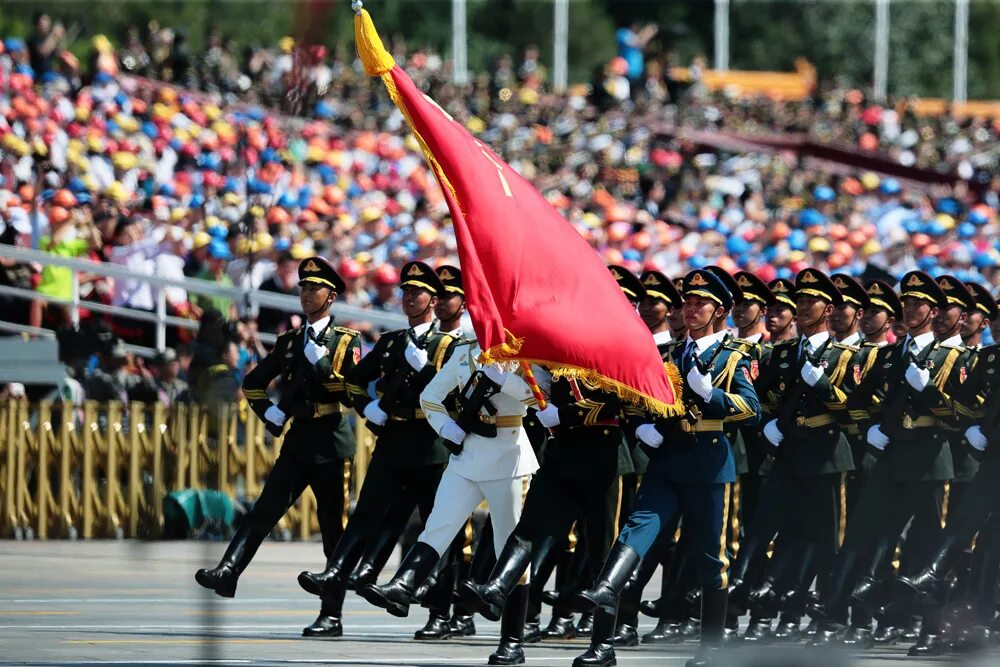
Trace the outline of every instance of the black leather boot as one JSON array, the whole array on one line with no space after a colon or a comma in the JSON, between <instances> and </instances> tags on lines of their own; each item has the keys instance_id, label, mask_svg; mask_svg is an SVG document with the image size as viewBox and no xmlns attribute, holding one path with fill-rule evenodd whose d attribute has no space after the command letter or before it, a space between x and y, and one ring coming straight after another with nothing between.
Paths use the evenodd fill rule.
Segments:
<instances>
[{"instance_id":1,"label":"black leather boot","mask_svg":"<svg viewBox=\"0 0 1000 667\"><path fill-rule=\"evenodd\" d=\"M449 622L451 629L452 635L456 637L473 636L476 634L476 630L473 615L461 613L455 609Z\"/></svg>"},{"instance_id":2,"label":"black leather boot","mask_svg":"<svg viewBox=\"0 0 1000 667\"><path fill-rule=\"evenodd\" d=\"M746 630L743 636L743 641L748 643L761 644L768 643L773 640L772 623L772 618L751 617Z\"/></svg>"},{"instance_id":3,"label":"black leather boot","mask_svg":"<svg viewBox=\"0 0 1000 667\"><path fill-rule=\"evenodd\" d=\"M391 581L381 586L369 584L357 592L371 604L386 609L392 616L407 617L413 594L420 582L424 580L441 558L435 549L425 543L417 542L409 551Z\"/></svg>"},{"instance_id":4,"label":"black leather boot","mask_svg":"<svg viewBox=\"0 0 1000 667\"><path fill-rule=\"evenodd\" d=\"M592 612L586 612L581 615L576 627L576 635L579 637L590 637L593 631L594 613Z\"/></svg>"},{"instance_id":5,"label":"black leather boot","mask_svg":"<svg viewBox=\"0 0 1000 667\"><path fill-rule=\"evenodd\" d=\"M981 532L974 551L969 579L969 586L971 602L971 624L961 629L955 638L954 645L955 650L963 653L976 652L985 649L997 635L989 629L996 612L996 600L995 595L1000 567L1000 549L995 543L996 538Z\"/></svg>"},{"instance_id":6,"label":"black leather boot","mask_svg":"<svg viewBox=\"0 0 1000 667\"><path fill-rule=\"evenodd\" d=\"M555 640L576 639L576 628L574 615L570 614L567 616L560 616L558 611L554 610L552 618L546 628L541 631L541 637L545 640Z\"/></svg>"},{"instance_id":7,"label":"black leather boot","mask_svg":"<svg viewBox=\"0 0 1000 667\"><path fill-rule=\"evenodd\" d=\"M337 543L324 571L317 573L305 571L299 574L297 580L300 586L308 593L322 597L342 595L342 590L346 589L347 579L356 559L360 558L363 546L360 531L347 530Z\"/></svg>"},{"instance_id":8,"label":"black leather boot","mask_svg":"<svg viewBox=\"0 0 1000 667\"><path fill-rule=\"evenodd\" d=\"M911 657L933 657L943 655L947 652L947 647L940 635L921 633L915 645L908 650L907 655Z\"/></svg>"},{"instance_id":9,"label":"black leather boot","mask_svg":"<svg viewBox=\"0 0 1000 667\"><path fill-rule=\"evenodd\" d=\"M573 667L610 667L617 664L613 639L616 622L616 614L606 612L603 607L597 607L594 611L590 645L585 653L575 658L573 662Z\"/></svg>"},{"instance_id":10,"label":"black leather boot","mask_svg":"<svg viewBox=\"0 0 1000 667\"><path fill-rule=\"evenodd\" d=\"M928 567L913 576L897 576L894 582L901 594L910 596L918 595L925 604L940 604L946 592L946 578L953 564L963 551L965 546L958 542L954 536L946 533L941 546Z\"/></svg>"},{"instance_id":11,"label":"black leather boot","mask_svg":"<svg viewBox=\"0 0 1000 667\"><path fill-rule=\"evenodd\" d=\"M810 617L821 625L825 623L833 623L846 626L850 593L853 589L854 574L860 559L857 550L846 547L840 553L829 576L822 598L817 601L811 601L806 604L805 611Z\"/></svg>"},{"instance_id":12,"label":"black leather boot","mask_svg":"<svg viewBox=\"0 0 1000 667\"><path fill-rule=\"evenodd\" d=\"M226 552L218 565L211 569L199 569L195 576L196 582L203 587L212 590L220 597L234 598L239 577L248 565L259 547L263 539L261 531L254 528L251 518L252 512L237 531L227 548Z\"/></svg>"},{"instance_id":13,"label":"black leather boot","mask_svg":"<svg viewBox=\"0 0 1000 667\"><path fill-rule=\"evenodd\" d=\"M676 620L660 619L652 631L643 635L641 640L643 644L670 643L680 634L682 624Z\"/></svg>"},{"instance_id":14,"label":"black leather boot","mask_svg":"<svg viewBox=\"0 0 1000 667\"><path fill-rule=\"evenodd\" d=\"M591 611L596 607L601 607L608 613L615 613L618 607L620 595L626 584L640 562L641 558L633 548L621 542L616 541L593 588L578 593L573 600L573 607L576 611L585 612Z\"/></svg>"},{"instance_id":15,"label":"black leather boot","mask_svg":"<svg viewBox=\"0 0 1000 667\"><path fill-rule=\"evenodd\" d=\"M471 581L463 582L459 597L490 621L499 621L508 596L530 564L531 553L512 535L500 555L486 584L478 585Z\"/></svg>"},{"instance_id":16,"label":"black leather boot","mask_svg":"<svg viewBox=\"0 0 1000 667\"><path fill-rule=\"evenodd\" d=\"M303 629L302 634L305 637L315 637L330 638L341 637L343 633L341 618L338 616L334 616L326 614L321 611L316 620L310 625Z\"/></svg>"},{"instance_id":17,"label":"black leather boot","mask_svg":"<svg viewBox=\"0 0 1000 667\"><path fill-rule=\"evenodd\" d=\"M517 585L510 593L503 611L500 630L501 634L500 642L496 651L489 656L488 665L512 665L524 663L525 659L523 649L523 636L526 619L529 590L528 585Z\"/></svg>"},{"instance_id":18,"label":"black leather boot","mask_svg":"<svg viewBox=\"0 0 1000 667\"><path fill-rule=\"evenodd\" d=\"M874 646L874 634L871 628L870 622L866 624L858 624L852 620L852 624L845 634L841 639L842 645L855 649L865 650Z\"/></svg>"},{"instance_id":19,"label":"black leather boot","mask_svg":"<svg viewBox=\"0 0 1000 667\"><path fill-rule=\"evenodd\" d=\"M701 600L701 637L699 650L695 657L687 661L686 667L707 667L713 664L717 652L722 647L728 599L728 591L724 589L702 589Z\"/></svg>"},{"instance_id":20,"label":"black leather boot","mask_svg":"<svg viewBox=\"0 0 1000 667\"><path fill-rule=\"evenodd\" d=\"M452 628L449 617L445 614L442 614L438 611L432 610L424 627L414 633L414 640L440 640L447 639L453 636Z\"/></svg>"},{"instance_id":21,"label":"black leather boot","mask_svg":"<svg viewBox=\"0 0 1000 667\"><path fill-rule=\"evenodd\" d=\"M375 536L367 542L364 553L360 561L347 578L347 589L355 591L369 584L377 584L377 578L391 554L397 542L398 532L389 528L377 532Z\"/></svg>"}]
</instances>

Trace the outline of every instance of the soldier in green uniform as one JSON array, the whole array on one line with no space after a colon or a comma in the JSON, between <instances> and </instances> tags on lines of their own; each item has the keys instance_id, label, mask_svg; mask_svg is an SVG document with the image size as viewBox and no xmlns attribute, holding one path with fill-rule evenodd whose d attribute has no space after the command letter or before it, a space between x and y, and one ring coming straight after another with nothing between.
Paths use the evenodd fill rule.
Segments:
<instances>
[{"instance_id":1,"label":"soldier in green uniform","mask_svg":"<svg viewBox=\"0 0 1000 667\"><path fill-rule=\"evenodd\" d=\"M767 284L774 298L767 304L767 310L765 318L765 326L769 335L769 341L772 346L779 342L796 338L798 334L796 327L796 302L792 297L794 293L794 282L784 279L776 279Z\"/></svg>"},{"instance_id":2,"label":"soldier in green uniform","mask_svg":"<svg viewBox=\"0 0 1000 667\"><path fill-rule=\"evenodd\" d=\"M927 604L943 603L948 591L947 577L963 559L963 554L977 533L968 589L972 612L971 625L958 629L954 642L956 650L967 651L985 648L996 633L990 630L997 610L995 594L1000 563L1000 496L997 481L1000 470L1000 447L996 444L1000 429L1000 345L995 344L979 350L978 363L973 365L955 397L955 406L965 428L965 439L981 460L979 468L949 517L947 526L929 565L919 573L898 579L905 588L921 594ZM1000 313L996 303L987 290L974 290L976 306L987 320L996 320ZM1000 334L1000 327L994 327L996 334Z\"/></svg>"},{"instance_id":3,"label":"soldier in green uniform","mask_svg":"<svg viewBox=\"0 0 1000 667\"><path fill-rule=\"evenodd\" d=\"M430 611L426 625L414 633L414 639L421 640L447 639L455 634L465 636L475 634L475 628L471 615L456 613L455 618L450 617L452 593L457 581L467 578L458 572L459 564L466 565L465 549L471 559L471 524L456 537L455 542L417 592L415 597ZM377 534L367 541L364 554L348 579L347 589L357 591L370 584L375 584L412 514L413 504L408 498L401 498L390 509ZM440 333L450 335L461 341L464 335L461 326L461 318L465 311L465 298L460 269L451 265L442 265L435 269L443 290L438 293L434 311ZM452 410L457 412L457 405L451 405ZM404 553L409 547L404 544Z\"/></svg>"},{"instance_id":4,"label":"soldier in green uniform","mask_svg":"<svg viewBox=\"0 0 1000 667\"><path fill-rule=\"evenodd\" d=\"M736 478L733 451L725 436L724 421L747 422L758 418L758 402L751 383L748 360L738 349L723 344L724 333L715 331L717 321L732 308L732 295L718 276L704 269L691 272L684 279L684 310L689 336L684 345L675 347L672 360L684 379L684 402L690 409L685 417L659 420L638 427L637 438L656 450L636 500L636 505L593 587L577 597L578 609L594 609L611 615L618 606L620 595L636 567L679 513L683 513L684 529L696 558L697 579L701 589L701 650L686 665L696 667L712 664L714 652L721 645L725 620L728 578L727 534L731 487ZM602 647L604 665L614 664L614 649Z\"/></svg>"},{"instance_id":5,"label":"soldier in green uniform","mask_svg":"<svg viewBox=\"0 0 1000 667\"><path fill-rule=\"evenodd\" d=\"M846 380L855 389L872 369L877 359L879 350L888 344L888 333L902 316L902 304L890 284L876 280L865 283L867 299L860 325L860 329L864 336L862 344L851 363L851 372ZM858 424L849 412L841 415L841 424L851 444L855 468L847 477L847 513L849 517L854 511L862 490L876 461L875 457L870 453L867 441ZM874 644L872 628L873 617L870 611L856 605L852 610L850 627L841 641L844 645L867 648ZM884 564L875 564L876 572Z\"/></svg>"},{"instance_id":6,"label":"soldier in green uniform","mask_svg":"<svg viewBox=\"0 0 1000 667\"><path fill-rule=\"evenodd\" d=\"M936 341L932 326L941 308L947 307L947 298L938 283L924 273L917 271L906 274L901 282L903 315L909 336L879 350L873 367L847 401L851 416L861 423L872 451L879 458L848 522L845 540L827 584L822 588L819 600L809 605L807 613L821 625L816 640L832 641L846 629L848 606L852 599L864 603L884 575L884 570L869 579L877 564L886 563L908 522L926 505L932 505L941 517L946 488L954 473L951 451L941 419L955 413L952 395L959 382L963 351Z\"/></svg>"},{"instance_id":7,"label":"soldier in green uniform","mask_svg":"<svg viewBox=\"0 0 1000 667\"><path fill-rule=\"evenodd\" d=\"M815 573L826 574L835 555L842 526L841 498L844 474L853 468L849 445L837 422L836 411L843 409L847 397L842 386L853 350L834 342L827 331L828 319L843 297L828 276L815 269L806 269L796 277L795 288L797 327L801 337L774 345L766 368L761 370L757 389L775 408L771 418L762 432L774 452L774 460L761 489L758 507L749 525L744 545L733 571L732 604L744 609L767 563L767 547L780 531L776 552L788 549L798 550L800 556L784 578L780 591L765 591L771 596L779 592L786 597L780 627L789 639L796 639L807 593Z\"/></svg>"},{"instance_id":8,"label":"soldier in green uniform","mask_svg":"<svg viewBox=\"0 0 1000 667\"><path fill-rule=\"evenodd\" d=\"M380 532L403 513L409 515L415 506L424 520L429 515L437 485L449 455L448 451L427 422L419 403L420 392L449 357L455 337L438 331L432 312L444 287L435 272L423 262L409 262L402 269L403 310L409 321L410 328L384 333L374 347L346 376L346 385L353 404L365 417L377 436L374 452L353 513L340 540L327 559L327 568L321 573L303 572L297 577L301 587L312 594L343 599L348 577L368 544L377 539ZM377 399L369 396L368 387L374 382Z\"/></svg>"},{"instance_id":9,"label":"soldier in green uniform","mask_svg":"<svg viewBox=\"0 0 1000 667\"><path fill-rule=\"evenodd\" d=\"M274 349L243 380L243 392L251 407L273 435L278 435L290 420L279 455L256 503L242 522L217 568L198 570L195 581L222 596L234 597L239 577L251 561L260 544L308 485L315 494L325 555L330 555L342 534L348 510L347 490L354 442L339 443L333 438L344 417L344 406L349 404L345 378L362 357L358 332L334 325L328 309L346 286L334 269L321 257L303 259L299 266L300 300L307 324L279 336ZM343 593L323 596L319 618L302 632L306 636L339 636L342 632L340 611ZM269 399L266 388L279 377L280 400L276 405Z\"/></svg>"}]
</instances>

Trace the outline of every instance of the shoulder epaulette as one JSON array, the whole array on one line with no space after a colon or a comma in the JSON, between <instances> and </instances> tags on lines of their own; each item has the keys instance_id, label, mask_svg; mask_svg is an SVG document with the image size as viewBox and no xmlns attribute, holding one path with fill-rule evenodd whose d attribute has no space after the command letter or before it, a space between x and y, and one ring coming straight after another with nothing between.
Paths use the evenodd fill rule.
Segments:
<instances>
[{"instance_id":1,"label":"shoulder epaulette","mask_svg":"<svg viewBox=\"0 0 1000 667\"><path fill-rule=\"evenodd\" d=\"M953 350L958 350L960 353L968 350L967 346L961 345L948 345L941 343L938 349Z\"/></svg>"},{"instance_id":2,"label":"shoulder epaulette","mask_svg":"<svg viewBox=\"0 0 1000 667\"><path fill-rule=\"evenodd\" d=\"M854 353L860 350L860 346L853 345L837 342L833 342L832 346L837 349L847 350Z\"/></svg>"},{"instance_id":3,"label":"shoulder epaulette","mask_svg":"<svg viewBox=\"0 0 1000 667\"><path fill-rule=\"evenodd\" d=\"M869 341L865 341L862 343L862 347L867 348L877 348L879 347L878 343L873 342Z\"/></svg>"},{"instance_id":4,"label":"shoulder epaulette","mask_svg":"<svg viewBox=\"0 0 1000 667\"><path fill-rule=\"evenodd\" d=\"M738 353L745 356L748 350L749 343L746 341L740 341L740 339L732 339L722 344L723 348L732 352Z\"/></svg>"},{"instance_id":5,"label":"shoulder epaulette","mask_svg":"<svg viewBox=\"0 0 1000 667\"><path fill-rule=\"evenodd\" d=\"M339 326L332 327L336 332L347 335L358 336L362 333L360 331L340 326Z\"/></svg>"},{"instance_id":6,"label":"shoulder epaulette","mask_svg":"<svg viewBox=\"0 0 1000 667\"><path fill-rule=\"evenodd\" d=\"M738 346L743 351L748 351L757 344L748 340L736 337L730 339L727 343L731 345Z\"/></svg>"},{"instance_id":7,"label":"shoulder epaulette","mask_svg":"<svg viewBox=\"0 0 1000 667\"><path fill-rule=\"evenodd\" d=\"M772 348L776 349L782 346L794 346L798 344L798 338L791 338L771 344Z\"/></svg>"},{"instance_id":8,"label":"shoulder epaulette","mask_svg":"<svg viewBox=\"0 0 1000 667\"><path fill-rule=\"evenodd\" d=\"M300 334L302 330L301 328L294 328L296 329L291 329L284 332L278 335L277 338L280 339L280 338L294 336Z\"/></svg>"}]
</instances>

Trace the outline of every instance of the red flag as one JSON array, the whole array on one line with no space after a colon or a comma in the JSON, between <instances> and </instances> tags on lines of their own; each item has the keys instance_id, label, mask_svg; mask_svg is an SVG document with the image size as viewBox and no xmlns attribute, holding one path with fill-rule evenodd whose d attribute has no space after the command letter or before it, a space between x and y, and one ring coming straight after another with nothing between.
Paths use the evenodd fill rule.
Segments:
<instances>
[{"instance_id":1,"label":"red flag","mask_svg":"<svg viewBox=\"0 0 1000 667\"><path fill-rule=\"evenodd\" d=\"M675 415L681 410L679 395L671 383L651 335L596 252L580 236L534 188L486 146L472 136L418 88L384 48L366 10L362 10L355 16L355 33L359 55L369 75L381 77L394 103L406 117L443 189L454 223L468 309L486 359L514 359L541 363L557 375L577 376L661 415Z\"/></svg>"}]
</instances>

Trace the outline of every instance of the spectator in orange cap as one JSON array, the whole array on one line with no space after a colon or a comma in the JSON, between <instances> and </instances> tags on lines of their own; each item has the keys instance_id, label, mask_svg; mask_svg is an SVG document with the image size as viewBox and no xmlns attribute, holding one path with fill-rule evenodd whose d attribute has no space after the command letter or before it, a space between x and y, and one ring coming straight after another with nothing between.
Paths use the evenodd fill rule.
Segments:
<instances>
[{"instance_id":1,"label":"spectator in orange cap","mask_svg":"<svg viewBox=\"0 0 1000 667\"><path fill-rule=\"evenodd\" d=\"M372 281L375 285L376 291L371 303L373 308L396 313L399 307L398 291L396 288L399 283L399 273L391 264L382 264L375 270Z\"/></svg>"}]
</instances>

